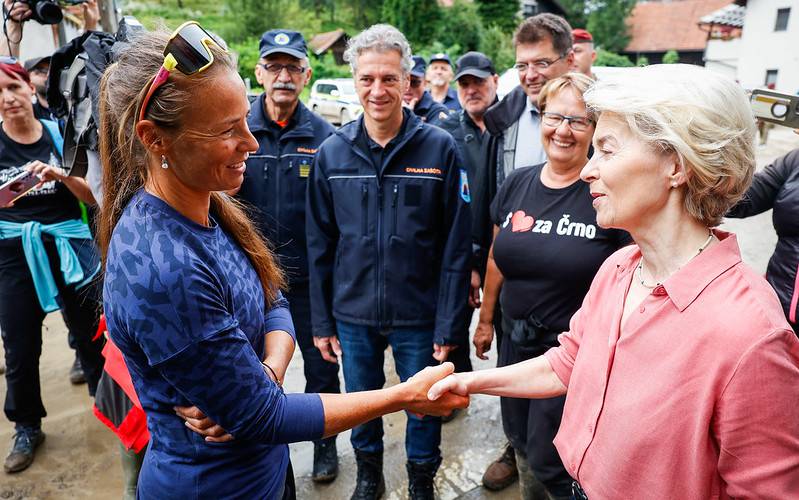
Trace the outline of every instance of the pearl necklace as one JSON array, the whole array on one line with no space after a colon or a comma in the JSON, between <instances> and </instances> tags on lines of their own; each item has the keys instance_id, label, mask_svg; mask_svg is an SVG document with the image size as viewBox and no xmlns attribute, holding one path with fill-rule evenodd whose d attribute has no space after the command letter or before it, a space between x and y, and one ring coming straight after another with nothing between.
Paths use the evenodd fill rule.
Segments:
<instances>
[{"instance_id":1,"label":"pearl necklace","mask_svg":"<svg viewBox=\"0 0 799 500\"><path fill-rule=\"evenodd\" d=\"M657 284L651 285L646 283L643 277L643 257L642 257L637 267L638 277L640 284L646 288L653 289L663 284L660 282L655 283ZM703 252L709 245L713 239L714 235L713 236L712 230L709 229L709 235L705 242L701 245L697 252L688 260L688 262ZM679 270L682 266L678 267L678 271Z\"/></svg>"}]
</instances>

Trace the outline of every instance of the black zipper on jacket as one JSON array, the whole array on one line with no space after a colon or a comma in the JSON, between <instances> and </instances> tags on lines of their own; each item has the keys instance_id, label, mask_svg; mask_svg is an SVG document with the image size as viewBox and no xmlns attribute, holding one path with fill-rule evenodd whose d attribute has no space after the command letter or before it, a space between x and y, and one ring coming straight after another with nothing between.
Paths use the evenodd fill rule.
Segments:
<instances>
[{"instance_id":1,"label":"black zipper on jacket","mask_svg":"<svg viewBox=\"0 0 799 500\"><path fill-rule=\"evenodd\" d=\"M362 235L365 236L367 235L368 227L368 183L363 183L361 191L361 204L362 212L361 216L362 222Z\"/></svg>"},{"instance_id":2,"label":"black zipper on jacket","mask_svg":"<svg viewBox=\"0 0 799 500\"><path fill-rule=\"evenodd\" d=\"M398 196L399 186L398 182L393 183L392 206L392 223L391 234L396 236L397 232L398 212Z\"/></svg>"}]
</instances>

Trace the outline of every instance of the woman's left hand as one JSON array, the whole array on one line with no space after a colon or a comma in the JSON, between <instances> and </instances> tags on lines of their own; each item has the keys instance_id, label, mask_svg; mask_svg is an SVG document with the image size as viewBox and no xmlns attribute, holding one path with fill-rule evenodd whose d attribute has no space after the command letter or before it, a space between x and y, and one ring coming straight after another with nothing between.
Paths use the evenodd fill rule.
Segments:
<instances>
[{"instance_id":1,"label":"woman's left hand","mask_svg":"<svg viewBox=\"0 0 799 500\"><path fill-rule=\"evenodd\" d=\"M53 181L62 182L68 177L67 172L62 168L53 166L39 161L35 161L27 166L27 169L36 175L41 179L40 186L45 182Z\"/></svg>"},{"instance_id":2,"label":"woman's left hand","mask_svg":"<svg viewBox=\"0 0 799 500\"><path fill-rule=\"evenodd\" d=\"M184 420L185 424L188 428L204 437L207 442L227 442L233 440L234 437L205 415L200 409L195 406L189 407L182 407L176 406L174 409L177 415Z\"/></svg>"}]
</instances>

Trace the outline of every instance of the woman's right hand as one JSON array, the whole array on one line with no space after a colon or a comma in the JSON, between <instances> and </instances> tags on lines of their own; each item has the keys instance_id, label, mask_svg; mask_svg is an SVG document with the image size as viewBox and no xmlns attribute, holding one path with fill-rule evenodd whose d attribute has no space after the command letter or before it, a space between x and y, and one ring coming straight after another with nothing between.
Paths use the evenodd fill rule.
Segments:
<instances>
[{"instance_id":1,"label":"woman's right hand","mask_svg":"<svg viewBox=\"0 0 799 500\"><path fill-rule=\"evenodd\" d=\"M455 409L469 407L469 396L452 393L444 394L434 402L428 398L428 393L433 385L451 375L454 370L454 365L450 362L446 362L440 365L425 368L410 378L403 384L405 391L403 409L419 415L447 416Z\"/></svg>"},{"instance_id":2,"label":"woman's right hand","mask_svg":"<svg viewBox=\"0 0 799 500\"><path fill-rule=\"evenodd\" d=\"M490 351L494 336L494 327L492 322L480 319L477 325L473 339L473 344L476 350L476 356L480 359L484 360L488 359L485 353Z\"/></svg>"}]
</instances>

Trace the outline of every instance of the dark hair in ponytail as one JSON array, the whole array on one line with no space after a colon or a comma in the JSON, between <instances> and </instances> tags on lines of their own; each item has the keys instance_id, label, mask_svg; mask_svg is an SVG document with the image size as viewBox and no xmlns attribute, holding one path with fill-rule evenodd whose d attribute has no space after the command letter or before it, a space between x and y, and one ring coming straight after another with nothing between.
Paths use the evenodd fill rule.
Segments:
<instances>
[{"instance_id":1,"label":"dark hair in ponytail","mask_svg":"<svg viewBox=\"0 0 799 500\"><path fill-rule=\"evenodd\" d=\"M97 238L104 266L113 231L126 206L137 191L144 187L147 177L148 153L136 135L135 126L138 119L137 112L151 82L162 64L164 48L169 38L168 32L159 31L141 34L119 57L118 61L106 69L100 84L100 155L103 168L103 203L97 226ZM274 301L279 290L285 286L285 280L272 251L249 219L240 203L227 195L213 192L211 196L210 211L220 225L241 247L256 270L263 287L267 305ZM231 55L214 47L214 64L208 70L188 76L176 71L171 74L169 80L154 94L145 116L163 127L178 130L183 126L181 118L186 107L194 101L192 93L206 82L211 82L220 71L236 71L236 63Z\"/></svg>"}]
</instances>

